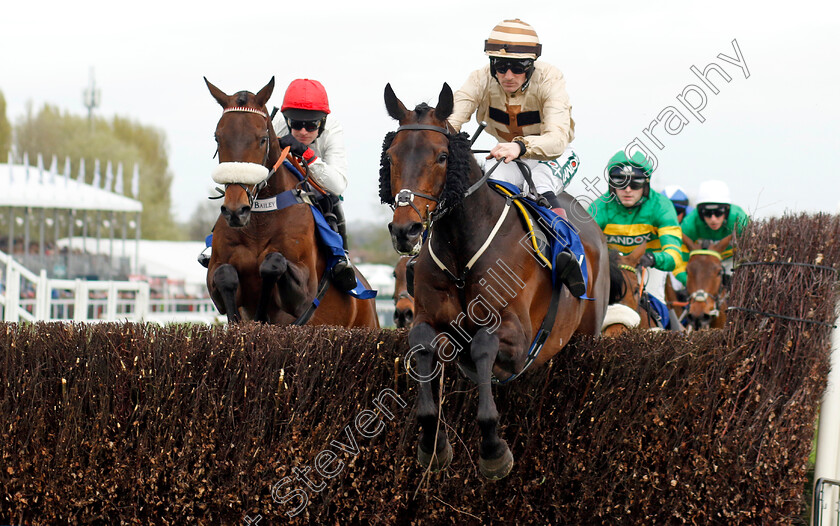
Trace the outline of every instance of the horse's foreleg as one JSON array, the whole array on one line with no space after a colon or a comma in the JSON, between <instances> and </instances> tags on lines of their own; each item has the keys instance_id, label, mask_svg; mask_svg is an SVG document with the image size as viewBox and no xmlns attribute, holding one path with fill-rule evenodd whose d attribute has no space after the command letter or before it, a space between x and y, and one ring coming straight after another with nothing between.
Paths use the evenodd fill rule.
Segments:
<instances>
[{"instance_id":1,"label":"horse's foreleg","mask_svg":"<svg viewBox=\"0 0 840 526\"><path fill-rule=\"evenodd\" d=\"M309 284L310 273L308 267L291 263L280 253L275 252L267 255L259 268L265 285L266 278L263 272L264 267L267 273L276 275L275 281L283 310L297 317L302 315L312 300L315 291L310 291ZM270 297L264 291L263 297Z\"/></svg>"},{"instance_id":2,"label":"horse's foreleg","mask_svg":"<svg viewBox=\"0 0 840 526\"><path fill-rule=\"evenodd\" d=\"M513 457L505 441L500 438L497 433L497 427L499 416L493 395L491 379L493 367L499 351L499 339L497 335L489 332L486 328L482 328L475 335L470 348L470 356L476 367L477 376L480 380L478 387L478 405L477 420L481 433L479 468L482 475L491 480L497 480L506 476L513 467Z\"/></svg>"},{"instance_id":3,"label":"horse's foreleg","mask_svg":"<svg viewBox=\"0 0 840 526\"><path fill-rule=\"evenodd\" d=\"M261 290L258 304L254 319L259 322L268 322L268 308L279 279L288 270L288 262L282 254L275 252L268 254L260 265L259 270L261 278Z\"/></svg>"},{"instance_id":4,"label":"horse's foreleg","mask_svg":"<svg viewBox=\"0 0 840 526\"><path fill-rule=\"evenodd\" d=\"M438 425L439 373L434 368L437 363L435 351L431 343L435 336L435 330L427 323L422 323L412 328L409 334L409 347L416 358L416 368L414 378L419 380L417 404L417 417L421 430L420 440L418 450L418 460L423 467L430 467L432 471L438 471L446 468L451 461L453 453L444 428Z\"/></svg>"},{"instance_id":5,"label":"horse's foreleg","mask_svg":"<svg viewBox=\"0 0 840 526\"><path fill-rule=\"evenodd\" d=\"M217 304L221 301L224 311L228 318L229 323L242 321L236 303L236 295L239 284L239 277L235 268L229 264L223 264L216 269L213 276L216 292L213 299Z\"/></svg>"}]
</instances>

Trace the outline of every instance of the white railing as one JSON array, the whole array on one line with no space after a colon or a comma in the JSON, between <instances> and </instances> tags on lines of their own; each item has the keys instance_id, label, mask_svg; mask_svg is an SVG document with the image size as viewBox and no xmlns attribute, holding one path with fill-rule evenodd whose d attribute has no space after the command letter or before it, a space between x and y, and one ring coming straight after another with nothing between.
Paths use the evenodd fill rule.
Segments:
<instances>
[{"instance_id":1,"label":"white railing","mask_svg":"<svg viewBox=\"0 0 840 526\"><path fill-rule=\"evenodd\" d=\"M69 280L49 279L43 270L38 274L31 272L5 253L0 252L0 264L6 265L0 295L4 321L12 322L25 321L75 321L79 322L128 320L141 321L146 319L150 311L150 288L147 282Z\"/></svg>"},{"instance_id":2,"label":"white railing","mask_svg":"<svg viewBox=\"0 0 840 526\"><path fill-rule=\"evenodd\" d=\"M6 265L0 273L0 317L7 322L30 321L68 321L83 322L108 321L210 323L224 323L227 318L219 315L211 298L150 298L150 284L140 281L99 281L52 279L47 277L46 271L35 274L0 250L0 266ZM393 300L389 297L376 299L376 309L382 327L393 327Z\"/></svg>"}]
</instances>

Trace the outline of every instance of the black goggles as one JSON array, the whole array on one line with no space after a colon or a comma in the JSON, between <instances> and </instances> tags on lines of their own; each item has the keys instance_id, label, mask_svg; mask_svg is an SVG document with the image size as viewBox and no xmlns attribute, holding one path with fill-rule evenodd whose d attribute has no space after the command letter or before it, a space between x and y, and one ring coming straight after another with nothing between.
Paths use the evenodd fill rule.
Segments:
<instances>
[{"instance_id":1,"label":"black goggles","mask_svg":"<svg viewBox=\"0 0 840 526\"><path fill-rule=\"evenodd\" d=\"M712 206L700 207L699 210L700 215L707 218L716 217L726 216L729 211L729 207L725 205L718 205L716 206Z\"/></svg>"},{"instance_id":2,"label":"black goggles","mask_svg":"<svg viewBox=\"0 0 840 526\"><path fill-rule=\"evenodd\" d=\"M308 132L315 131L319 129L322 123L322 120L309 121L295 120L288 119L287 123L290 129L295 130L300 130L305 128Z\"/></svg>"},{"instance_id":3,"label":"black goggles","mask_svg":"<svg viewBox=\"0 0 840 526\"><path fill-rule=\"evenodd\" d=\"M609 174L609 185L614 188L621 189L628 187L633 190L638 190L644 188L648 181L646 177L640 177L636 175L631 176L626 174Z\"/></svg>"},{"instance_id":4,"label":"black goggles","mask_svg":"<svg viewBox=\"0 0 840 526\"><path fill-rule=\"evenodd\" d=\"M533 61L529 59L524 59L520 60L496 58L491 58L491 68L495 73L503 75L509 70L514 74L522 74L527 72L533 65Z\"/></svg>"}]
</instances>

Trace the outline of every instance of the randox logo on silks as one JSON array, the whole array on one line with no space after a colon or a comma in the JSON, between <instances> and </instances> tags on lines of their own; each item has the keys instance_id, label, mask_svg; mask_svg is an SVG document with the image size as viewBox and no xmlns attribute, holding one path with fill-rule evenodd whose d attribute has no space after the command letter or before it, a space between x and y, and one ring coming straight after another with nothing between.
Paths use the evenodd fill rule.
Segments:
<instances>
[{"instance_id":1,"label":"randox logo on silks","mask_svg":"<svg viewBox=\"0 0 840 526\"><path fill-rule=\"evenodd\" d=\"M565 188L569 183L577 172L580 164L579 158L574 150L568 148L562 155L555 160L547 161L539 161L547 165L551 170L553 175L561 179L562 185Z\"/></svg>"},{"instance_id":2,"label":"randox logo on silks","mask_svg":"<svg viewBox=\"0 0 840 526\"><path fill-rule=\"evenodd\" d=\"M630 247L639 245L643 243L647 243L650 239L653 233L642 234L644 235L633 236L611 235L607 235L607 243L610 244Z\"/></svg>"}]
</instances>

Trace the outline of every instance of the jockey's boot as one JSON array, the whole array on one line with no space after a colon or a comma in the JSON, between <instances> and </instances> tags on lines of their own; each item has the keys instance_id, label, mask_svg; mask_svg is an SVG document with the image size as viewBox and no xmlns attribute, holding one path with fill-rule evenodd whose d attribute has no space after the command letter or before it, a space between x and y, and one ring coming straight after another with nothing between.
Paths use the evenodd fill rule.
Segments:
<instances>
[{"instance_id":1,"label":"jockey's boot","mask_svg":"<svg viewBox=\"0 0 840 526\"><path fill-rule=\"evenodd\" d=\"M555 263L555 272L558 278L569 290L574 297L582 297L586 291L586 286L579 263L570 250L567 248L558 254ZM562 207L558 196L553 192L550 191L540 194L548 203L550 208L559 216L566 219L566 212Z\"/></svg>"},{"instance_id":2,"label":"jockey's boot","mask_svg":"<svg viewBox=\"0 0 840 526\"><path fill-rule=\"evenodd\" d=\"M558 278L569 290L572 296L580 298L586 293L586 286L579 263L572 253L569 249L565 249L558 254L555 261L555 271Z\"/></svg>"},{"instance_id":3,"label":"jockey's boot","mask_svg":"<svg viewBox=\"0 0 840 526\"><path fill-rule=\"evenodd\" d=\"M208 268L212 250L211 246L212 238L212 231L205 239L206 248L198 255L197 260L203 267Z\"/></svg>"},{"instance_id":4,"label":"jockey's boot","mask_svg":"<svg viewBox=\"0 0 840 526\"><path fill-rule=\"evenodd\" d=\"M340 199L336 196L330 195L331 204L330 211L324 213L325 218L332 229L340 235L345 253L343 256L337 256L337 260L332 270L331 275L332 280L336 287L345 292L355 289L357 283L355 270L346 255L346 252L348 247L346 229L346 224Z\"/></svg>"},{"instance_id":5,"label":"jockey's boot","mask_svg":"<svg viewBox=\"0 0 840 526\"><path fill-rule=\"evenodd\" d=\"M210 255L205 254L205 251L203 251L198 255L197 260L199 264L200 264L205 268L209 268Z\"/></svg>"}]
</instances>

